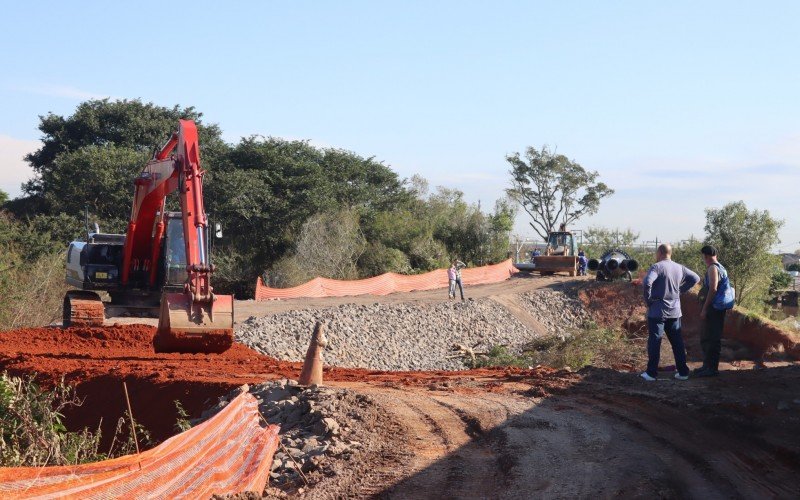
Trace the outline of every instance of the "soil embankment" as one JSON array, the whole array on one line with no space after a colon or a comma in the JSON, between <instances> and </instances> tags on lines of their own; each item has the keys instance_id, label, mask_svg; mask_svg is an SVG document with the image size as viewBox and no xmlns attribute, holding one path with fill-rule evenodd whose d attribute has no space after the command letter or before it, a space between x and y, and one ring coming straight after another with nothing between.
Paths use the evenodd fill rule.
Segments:
<instances>
[{"instance_id":1,"label":"soil embankment","mask_svg":"<svg viewBox=\"0 0 800 500\"><path fill-rule=\"evenodd\" d=\"M782 328L776 324L762 317L745 313L738 309L734 309L727 312L723 337L722 361L732 362L745 360L760 364L766 361L800 361L800 337ZM591 283L584 286L578 295L594 321L607 326L620 326L633 334L647 335L647 326L645 320L646 310L641 298L641 287L636 284L617 283L611 284ZM689 359L695 361L702 360L699 339L702 323L700 317L700 304L695 293L690 293L683 296L681 303L682 311L682 325Z\"/></svg>"}]
</instances>

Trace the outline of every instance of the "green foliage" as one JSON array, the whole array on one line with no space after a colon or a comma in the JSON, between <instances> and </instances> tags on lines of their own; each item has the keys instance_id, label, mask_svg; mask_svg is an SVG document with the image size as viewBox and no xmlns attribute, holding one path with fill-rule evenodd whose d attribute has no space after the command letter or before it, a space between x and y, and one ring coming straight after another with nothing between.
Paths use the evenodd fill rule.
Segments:
<instances>
[{"instance_id":1,"label":"green foliage","mask_svg":"<svg viewBox=\"0 0 800 500\"><path fill-rule=\"evenodd\" d=\"M564 156L551 151L547 146L543 146L541 151L529 146L526 151L524 160L518 152L505 158L511 166L512 188L507 190L508 195L519 203L532 219L530 225L544 240L561 223L568 225L583 216L597 213L601 199L611 195L615 192L605 184L597 181L599 174L595 171L588 171L579 164Z\"/></svg>"},{"instance_id":2,"label":"green foliage","mask_svg":"<svg viewBox=\"0 0 800 500\"><path fill-rule=\"evenodd\" d=\"M789 288L795 279L791 275L779 267L775 269L774 268L771 278L769 289L769 293L772 294L779 290L783 290Z\"/></svg>"},{"instance_id":3,"label":"green foliage","mask_svg":"<svg viewBox=\"0 0 800 500\"><path fill-rule=\"evenodd\" d=\"M454 256L474 266L505 259L514 212L510 202L501 200L490 215L465 202L461 192L442 188L429 196L425 179L415 177L409 185L383 163L345 150L316 148L305 141L289 141L271 137L251 136L231 145L224 143L218 126L204 124L195 108L167 108L135 100L110 101L106 99L83 102L70 117L51 114L41 117L42 147L26 157L36 176L24 186L25 197L5 202L3 206L18 218L10 226L0 219L0 243L12 244L15 254L27 262L66 248L67 243L84 235L84 207L89 206L90 223L98 222L104 232L124 232L132 203L133 181L157 147L164 143L176 127L179 117L198 122L203 166L207 171L204 182L206 209L214 221L223 224L225 237L214 242L215 288L218 293L234 293L240 297L251 297L255 277L266 271L279 276L276 282L292 283L315 268L323 275L365 277L381 271L420 272L446 266ZM306 261L289 262L301 247L302 231L310 221L345 212L354 214L362 238L360 252L350 252L349 262L336 271L322 269L321 264L337 252L335 245L323 245L327 256L319 256L311 268ZM174 196L168 200L168 208L176 206ZM375 255L364 256L366 247Z\"/></svg>"},{"instance_id":4,"label":"green foliage","mask_svg":"<svg viewBox=\"0 0 800 500\"><path fill-rule=\"evenodd\" d=\"M497 345L492 347L485 356L477 357L474 362L470 360L466 363L470 368L493 367L499 367L510 366L522 368L526 368L536 364L532 358L524 355L517 355L508 351L507 347L501 345Z\"/></svg>"},{"instance_id":5,"label":"green foliage","mask_svg":"<svg viewBox=\"0 0 800 500\"><path fill-rule=\"evenodd\" d=\"M190 429L192 426L188 418L189 416L185 409L182 405L179 400L173 400L176 408L177 418L175 428L178 432L184 432Z\"/></svg>"},{"instance_id":6,"label":"green foliage","mask_svg":"<svg viewBox=\"0 0 800 500\"><path fill-rule=\"evenodd\" d=\"M774 269L780 266L780 258L771 253L771 248L779 242L778 233L784 222L771 217L768 211L748 210L743 201L730 203L719 209L706 209L706 241L718 249L720 262L724 265L737 292L737 304L758 308L767 296Z\"/></svg>"},{"instance_id":7,"label":"green foliage","mask_svg":"<svg viewBox=\"0 0 800 500\"><path fill-rule=\"evenodd\" d=\"M65 425L63 412L68 408L82 405L83 401L78 398L73 387L66 385L63 381L49 390L42 389L31 377L18 378L10 376L5 372L0 375L0 467L30 466L39 467L50 465L71 465L98 461L130 454L136 451L133 434L129 432L129 420L119 418L108 452L100 452L101 432L99 428L93 432L86 428L76 432L68 431ZM134 422L140 446L152 445L149 432L139 424Z\"/></svg>"},{"instance_id":8,"label":"green foliage","mask_svg":"<svg viewBox=\"0 0 800 500\"><path fill-rule=\"evenodd\" d=\"M93 433L85 429L80 432L68 432L63 422L63 410L71 406L78 406L82 403L76 396L73 389L61 383L49 391L42 390L33 382L32 378L16 378L4 373L0 376L0 466L35 466L75 464L106 458L99 452L100 432Z\"/></svg>"},{"instance_id":9,"label":"green foliage","mask_svg":"<svg viewBox=\"0 0 800 500\"><path fill-rule=\"evenodd\" d=\"M691 239L682 242L673 246L672 260L684 265L698 274L702 280L706 271L706 266L700 250L705 245L702 241Z\"/></svg>"},{"instance_id":10,"label":"green foliage","mask_svg":"<svg viewBox=\"0 0 800 500\"><path fill-rule=\"evenodd\" d=\"M133 175L144 166L144 160L150 156L155 148L166 142L181 118L195 120L198 126L204 161L212 163L227 148L220 137L221 131L216 125L202 124L202 114L191 108L167 108L135 100L117 100L102 99L82 102L71 116L65 117L51 113L41 117L39 128L43 135L41 148L26 157L36 176L23 186L24 193L36 201L37 212L45 214L64 212L73 215L74 206L78 206L76 217L81 218L84 204L97 207L98 212L92 214L99 218L101 224L116 224L119 218L126 219L125 211L130 207L133 188Z\"/></svg>"},{"instance_id":11,"label":"green foliage","mask_svg":"<svg viewBox=\"0 0 800 500\"><path fill-rule=\"evenodd\" d=\"M130 147L118 146L110 143L101 146L91 145L58 154L49 169L43 169L39 180L46 188L43 195L51 214L57 210L64 214L70 214L82 227L85 206L99 223L104 231L121 233L125 231L131 208L133 189L133 180L139 173L149 159L149 151L138 151Z\"/></svg>"},{"instance_id":12,"label":"green foliage","mask_svg":"<svg viewBox=\"0 0 800 500\"><path fill-rule=\"evenodd\" d=\"M467 363L471 367L504 366L524 367L542 365L558 368L580 369L586 366L609 367L617 368L621 365L635 365L646 359L646 346L641 339L631 338L622 330L603 328L591 322L564 338L555 336L537 337L526 345L521 354L510 353L505 346L494 346L485 354Z\"/></svg>"},{"instance_id":13,"label":"green foliage","mask_svg":"<svg viewBox=\"0 0 800 500\"><path fill-rule=\"evenodd\" d=\"M27 326L39 326L48 324L61 316L61 305L66 286L64 282L65 266L64 250L54 250L58 245L52 241L50 233L36 226L43 221L36 217L32 223L20 223L5 212L0 212L0 295L3 299L0 303L0 329L9 329Z\"/></svg>"},{"instance_id":14,"label":"green foliage","mask_svg":"<svg viewBox=\"0 0 800 500\"><path fill-rule=\"evenodd\" d=\"M800 271L800 263L793 263L786 266L786 271Z\"/></svg>"},{"instance_id":15,"label":"green foliage","mask_svg":"<svg viewBox=\"0 0 800 500\"><path fill-rule=\"evenodd\" d=\"M639 239L640 233L632 231L630 228L623 230L606 228L597 226L593 226L583 232L583 247L587 254L593 257L599 257L608 250L618 248L626 251L632 248L635 242Z\"/></svg>"},{"instance_id":16,"label":"green foliage","mask_svg":"<svg viewBox=\"0 0 800 500\"><path fill-rule=\"evenodd\" d=\"M388 247L380 242L372 242L366 249L360 257L358 263L359 273L362 278L374 276L390 272L401 274L409 274L413 273L409 258L405 253L398 249Z\"/></svg>"},{"instance_id":17,"label":"green foliage","mask_svg":"<svg viewBox=\"0 0 800 500\"><path fill-rule=\"evenodd\" d=\"M295 247L303 226L315 214L352 210L360 214L365 223L375 219L377 212L398 209L398 204L407 203L411 197L396 174L387 167L371 158L363 158L353 153L336 149L320 150L303 141L291 141L253 136L242 140L230 149L225 158L209 176L206 186L206 202L209 212L225 226L224 245L236 248L253 259L256 268L269 269Z\"/></svg>"}]
</instances>

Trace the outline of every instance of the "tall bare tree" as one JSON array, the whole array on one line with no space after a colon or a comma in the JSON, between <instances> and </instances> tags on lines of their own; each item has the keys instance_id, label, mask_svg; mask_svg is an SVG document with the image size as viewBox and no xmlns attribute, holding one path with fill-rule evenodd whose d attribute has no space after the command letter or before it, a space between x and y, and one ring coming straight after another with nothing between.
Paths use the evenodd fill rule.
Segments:
<instances>
[{"instance_id":1,"label":"tall bare tree","mask_svg":"<svg viewBox=\"0 0 800 500\"><path fill-rule=\"evenodd\" d=\"M599 174L595 171L588 171L579 164L564 156L551 151L546 145L539 150L528 146L524 158L518 153L505 157L511 166L512 188L507 190L508 195L520 204L532 219L529 225L544 239L560 224L568 225L583 216L596 213L602 198L612 195L615 192L604 183L598 181Z\"/></svg>"}]
</instances>

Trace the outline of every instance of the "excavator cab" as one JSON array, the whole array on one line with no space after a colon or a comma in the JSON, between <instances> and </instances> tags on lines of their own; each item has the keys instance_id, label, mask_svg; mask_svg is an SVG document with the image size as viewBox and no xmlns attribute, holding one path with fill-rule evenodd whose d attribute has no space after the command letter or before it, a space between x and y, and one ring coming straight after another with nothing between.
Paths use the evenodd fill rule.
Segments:
<instances>
[{"instance_id":1,"label":"excavator cab","mask_svg":"<svg viewBox=\"0 0 800 500\"><path fill-rule=\"evenodd\" d=\"M183 222L180 213L166 213L166 226L164 246L164 263L163 268L164 278L163 282L165 287L171 287L177 290L182 289L188 277L186 266L185 244L183 232Z\"/></svg>"}]
</instances>

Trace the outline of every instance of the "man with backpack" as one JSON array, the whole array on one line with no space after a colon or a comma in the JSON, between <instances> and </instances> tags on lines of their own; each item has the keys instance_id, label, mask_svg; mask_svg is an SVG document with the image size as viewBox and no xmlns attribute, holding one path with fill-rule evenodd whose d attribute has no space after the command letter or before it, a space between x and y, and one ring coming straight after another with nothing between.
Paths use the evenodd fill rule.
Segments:
<instances>
[{"instance_id":1,"label":"man with backpack","mask_svg":"<svg viewBox=\"0 0 800 500\"><path fill-rule=\"evenodd\" d=\"M735 300L735 291L730 283L727 271L718 261L716 248L707 245L700 249L707 267L703 288L706 292L700 316L703 323L701 337L701 345L704 359L702 367L693 371L693 377L710 377L717 376L721 347L721 339L724 327L725 314L727 310L733 307Z\"/></svg>"}]
</instances>

